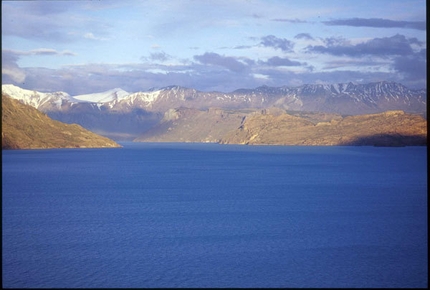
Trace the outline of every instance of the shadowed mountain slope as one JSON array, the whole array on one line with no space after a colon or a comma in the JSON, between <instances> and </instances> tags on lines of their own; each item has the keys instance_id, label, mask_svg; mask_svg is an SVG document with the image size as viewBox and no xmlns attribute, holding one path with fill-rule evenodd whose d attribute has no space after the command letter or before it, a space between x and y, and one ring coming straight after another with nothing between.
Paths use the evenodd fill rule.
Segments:
<instances>
[{"instance_id":1,"label":"shadowed mountain slope","mask_svg":"<svg viewBox=\"0 0 430 290\"><path fill-rule=\"evenodd\" d=\"M180 108L176 109L171 109L166 112L160 123L138 137L133 141L140 142L219 142L224 135L240 126L241 122L250 111L245 109L241 110L224 110L217 108L210 108L207 110L201 110L190 108Z\"/></svg>"}]
</instances>

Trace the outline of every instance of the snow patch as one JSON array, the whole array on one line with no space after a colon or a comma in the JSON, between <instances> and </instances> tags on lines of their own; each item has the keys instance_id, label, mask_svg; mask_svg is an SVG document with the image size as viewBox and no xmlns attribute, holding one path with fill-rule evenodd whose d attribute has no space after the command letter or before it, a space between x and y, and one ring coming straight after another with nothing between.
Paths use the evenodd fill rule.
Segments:
<instances>
[{"instance_id":1,"label":"snow patch","mask_svg":"<svg viewBox=\"0 0 430 290\"><path fill-rule=\"evenodd\" d=\"M161 90L157 90L159 91L144 92L140 92L132 94L127 97L129 103L133 103L138 99L148 104L149 105L156 101L158 98L161 92Z\"/></svg>"},{"instance_id":2,"label":"snow patch","mask_svg":"<svg viewBox=\"0 0 430 290\"><path fill-rule=\"evenodd\" d=\"M339 94L340 92L339 84L334 84L332 85L336 92Z\"/></svg>"},{"instance_id":3,"label":"snow patch","mask_svg":"<svg viewBox=\"0 0 430 290\"><path fill-rule=\"evenodd\" d=\"M103 92L98 93L88 94L73 96L73 100L76 102L86 102L101 103L105 103L117 100L118 101L119 101L125 98L129 95L129 93L119 88L114 89Z\"/></svg>"},{"instance_id":4,"label":"snow patch","mask_svg":"<svg viewBox=\"0 0 430 290\"><path fill-rule=\"evenodd\" d=\"M59 109L61 109L62 101L62 99L59 99L53 102L57 107Z\"/></svg>"}]
</instances>

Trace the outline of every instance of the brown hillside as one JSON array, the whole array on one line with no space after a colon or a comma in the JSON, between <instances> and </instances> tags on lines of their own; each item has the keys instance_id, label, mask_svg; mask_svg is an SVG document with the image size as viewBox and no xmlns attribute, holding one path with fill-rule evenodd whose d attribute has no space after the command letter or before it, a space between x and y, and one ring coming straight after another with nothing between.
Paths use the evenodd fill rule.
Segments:
<instances>
[{"instance_id":1,"label":"brown hillside","mask_svg":"<svg viewBox=\"0 0 430 290\"><path fill-rule=\"evenodd\" d=\"M318 123L312 122L307 118L285 114L275 116L270 114L254 114L246 118L243 124L238 129L227 134L220 143L247 144L299 145L363 145L386 146L402 146L423 145L427 145L427 121L419 115L407 114L402 111L389 111L384 113L332 118L332 120Z\"/></svg>"},{"instance_id":2,"label":"brown hillside","mask_svg":"<svg viewBox=\"0 0 430 290\"><path fill-rule=\"evenodd\" d=\"M121 147L119 144L105 137L100 136L81 127L75 124L65 124L51 119L47 116L31 106L25 105L14 99L6 95L2 94L2 149L26 149L49 148L90 148L113 147Z\"/></svg>"}]
</instances>

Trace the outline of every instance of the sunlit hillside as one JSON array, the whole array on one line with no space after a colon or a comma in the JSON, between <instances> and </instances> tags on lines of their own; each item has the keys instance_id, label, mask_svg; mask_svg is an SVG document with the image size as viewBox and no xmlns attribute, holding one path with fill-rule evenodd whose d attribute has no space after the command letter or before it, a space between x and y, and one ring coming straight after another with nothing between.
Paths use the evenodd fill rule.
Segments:
<instances>
[{"instance_id":1,"label":"sunlit hillside","mask_svg":"<svg viewBox=\"0 0 430 290\"><path fill-rule=\"evenodd\" d=\"M76 124L66 124L53 120L43 113L28 105L21 104L19 101L12 99L6 95L2 94L2 149L25 149L48 148L74 148L97 147L121 147L117 143L105 137L100 136L87 130Z\"/></svg>"}]
</instances>

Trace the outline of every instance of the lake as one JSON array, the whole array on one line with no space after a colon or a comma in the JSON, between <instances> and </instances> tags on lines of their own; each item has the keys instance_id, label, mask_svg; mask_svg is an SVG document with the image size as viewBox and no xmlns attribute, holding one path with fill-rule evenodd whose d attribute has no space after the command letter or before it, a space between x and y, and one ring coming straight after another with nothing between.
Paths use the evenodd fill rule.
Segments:
<instances>
[{"instance_id":1,"label":"lake","mask_svg":"<svg viewBox=\"0 0 430 290\"><path fill-rule=\"evenodd\" d=\"M72 288L220 287L428 287L427 164L427 147L386 148L382 147L333 147L259 146L170 143L141 143L123 142L123 148L103 149L2 150L2 273L3 287Z\"/></svg>"}]
</instances>

